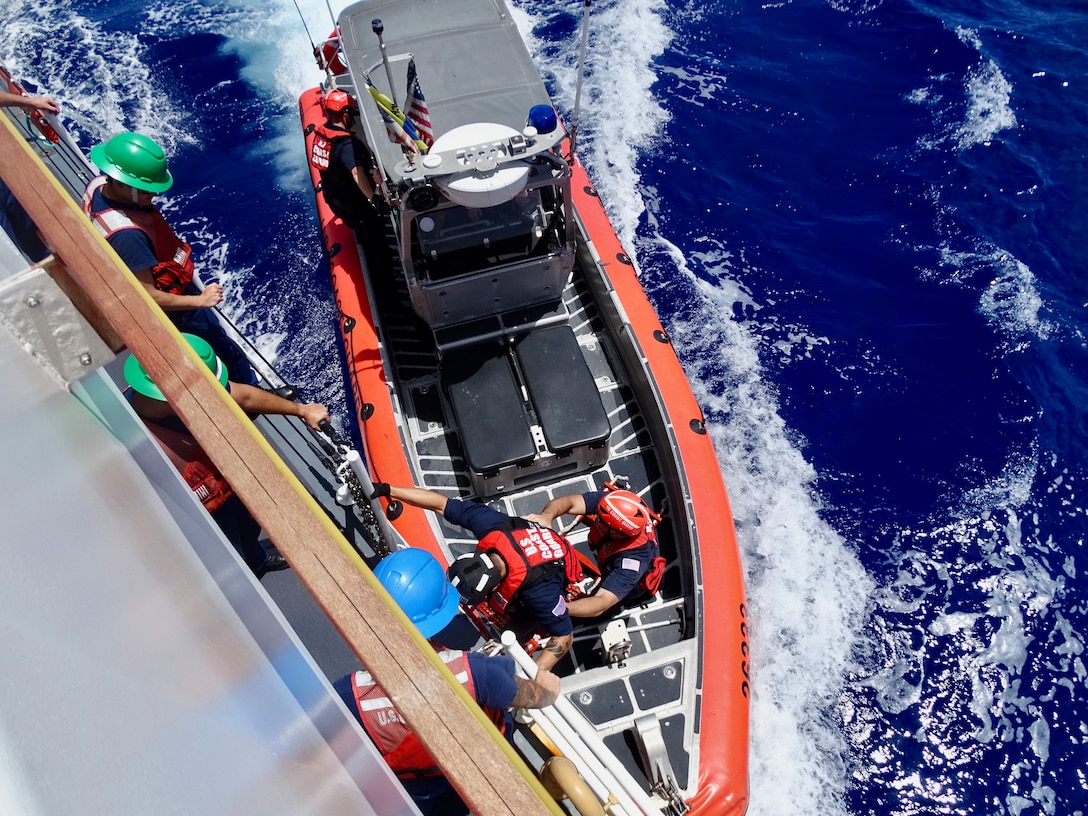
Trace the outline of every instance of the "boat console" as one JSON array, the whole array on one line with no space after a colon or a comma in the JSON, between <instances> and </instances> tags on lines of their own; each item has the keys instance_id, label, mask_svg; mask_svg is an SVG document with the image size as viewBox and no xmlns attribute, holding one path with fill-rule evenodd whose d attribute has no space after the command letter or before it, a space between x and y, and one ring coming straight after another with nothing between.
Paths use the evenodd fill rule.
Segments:
<instances>
[{"instance_id":1,"label":"boat console","mask_svg":"<svg viewBox=\"0 0 1088 816\"><path fill-rule=\"evenodd\" d=\"M549 106L550 123L536 111L548 133L529 125L520 133L507 125L480 123L461 126L440 137L425 156L410 157L396 165L392 187L399 213L398 226L403 272L412 308L434 333L442 391L454 422L473 489L480 497L492 497L600 467L607 461L610 424L597 383L581 349L562 298L575 260L569 165L555 149L563 135Z\"/></svg>"},{"instance_id":2,"label":"boat console","mask_svg":"<svg viewBox=\"0 0 1088 816\"><path fill-rule=\"evenodd\" d=\"M574 242L567 215L570 211L569 168L560 158L546 152L515 164L521 172L500 193L484 186L494 180L490 175L479 179L464 173L448 178L436 178L426 184L401 185L396 195L400 205L399 230L400 253L404 261L404 273L413 309L433 330L538 304L558 302L574 265ZM479 180L480 190L470 195L470 180ZM477 201L470 207L462 202Z\"/></svg>"}]
</instances>

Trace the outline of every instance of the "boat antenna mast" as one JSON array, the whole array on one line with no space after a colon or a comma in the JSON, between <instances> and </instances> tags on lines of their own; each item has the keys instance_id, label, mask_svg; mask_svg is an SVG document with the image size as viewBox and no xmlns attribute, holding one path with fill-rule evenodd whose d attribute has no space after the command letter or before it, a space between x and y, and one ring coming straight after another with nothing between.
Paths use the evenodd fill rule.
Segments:
<instances>
[{"instance_id":1,"label":"boat antenna mast","mask_svg":"<svg viewBox=\"0 0 1088 816\"><path fill-rule=\"evenodd\" d=\"M379 43L379 47L389 86L390 92L390 98L394 112L399 111L396 101L396 91L387 53L387 47L383 39L384 26L381 19L374 19L372 22L372 29L377 37Z\"/></svg>"},{"instance_id":2,"label":"boat antenna mast","mask_svg":"<svg viewBox=\"0 0 1088 816\"><path fill-rule=\"evenodd\" d=\"M570 132L570 159L573 160L575 156L576 140L582 87L583 83L585 62L588 43L589 21L591 6L591 0L584 0L582 20L581 42L578 63L578 77L576 87L574 106L572 114Z\"/></svg>"},{"instance_id":3,"label":"boat antenna mast","mask_svg":"<svg viewBox=\"0 0 1088 816\"><path fill-rule=\"evenodd\" d=\"M295 7L299 14L305 31L311 46L311 49L316 57L318 55L318 51L308 27L305 17L302 12L297 0L294 0Z\"/></svg>"},{"instance_id":4,"label":"boat antenna mast","mask_svg":"<svg viewBox=\"0 0 1088 816\"><path fill-rule=\"evenodd\" d=\"M389 95L391 106L391 111L395 119L400 115L403 120L403 117L396 101L396 89L383 36L384 30L384 24L380 18L372 19L372 30L377 37L382 60L389 85ZM410 165L413 161L416 152L402 142L401 149Z\"/></svg>"}]
</instances>

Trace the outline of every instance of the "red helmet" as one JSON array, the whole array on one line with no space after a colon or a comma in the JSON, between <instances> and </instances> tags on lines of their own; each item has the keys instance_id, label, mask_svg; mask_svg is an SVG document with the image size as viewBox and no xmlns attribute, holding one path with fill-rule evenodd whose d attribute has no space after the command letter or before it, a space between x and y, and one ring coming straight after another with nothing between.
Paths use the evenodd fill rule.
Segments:
<instances>
[{"instance_id":1,"label":"red helmet","mask_svg":"<svg viewBox=\"0 0 1088 816\"><path fill-rule=\"evenodd\" d=\"M597 518L606 526L626 537L634 537L651 530L656 524L656 515L652 513L637 495L627 490L617 490L606 493L598 503Z\"/></svg>"},{"instance_id":2,"label":"red helmet","mask_svg":"<svg viewBox=\"0 0 1088 816\"><path fill-rule=\"evenodd\" d=\"M485 600L501 582L502 578L497 566L489 555L485 552L478 550L458 556L449 567L447 573L448 579L458 591L467 605L474 606Z\"/></svg>"},{"instance_id":3,"label":"red helmet","mask_svg":"<svg viewBox=\"0 0 1088 816\"><path fill-rule=\"evenodd\" d=\"M324 103L327 112L337 113L347 109L358 112L358 108L352 96L343 90L333 90L325 96Z\"/></svg>"}]
</instances>

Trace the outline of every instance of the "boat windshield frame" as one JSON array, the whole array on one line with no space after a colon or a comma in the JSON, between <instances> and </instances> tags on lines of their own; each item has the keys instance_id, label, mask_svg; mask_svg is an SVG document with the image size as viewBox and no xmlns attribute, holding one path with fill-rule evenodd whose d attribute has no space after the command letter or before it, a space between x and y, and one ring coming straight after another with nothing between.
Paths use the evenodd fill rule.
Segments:
<instances>
[{"instance_id":1,"label":"boat windshield frame","mask_svg":"<svg viewBox=\"0 0 1088 816\"><path fill-rule=\"evenodd\" d=\"M571 188L571 168L560 154L549 151L524 159L529 166L528 181L513 198L489 207L471 208L453 202L439 192L438 184L429 188L430 196L417 196L420 187L402 197L398 225L402 267L414 308L433 329L557 300L573 267L576 241ZM423 200L432 205L413 209L410 203Z\"/></svg>"},{"instance_id":2,"label":"boat windshield frame","mask_svg":"<svg viewBox=\"0 0 1088 816\"><path fill-rule=\"evenodd\" d=\"M407 239L408 250L404 255L408 279L428 284L463 276L484 269L490 270L539 258L557 258L570 241L565 213L563 185L549 180L527 186L515 198L487 208L467 207L445 199L432 209L417 213L409 211L404 229Z\"/></svg>"}]
</instances>

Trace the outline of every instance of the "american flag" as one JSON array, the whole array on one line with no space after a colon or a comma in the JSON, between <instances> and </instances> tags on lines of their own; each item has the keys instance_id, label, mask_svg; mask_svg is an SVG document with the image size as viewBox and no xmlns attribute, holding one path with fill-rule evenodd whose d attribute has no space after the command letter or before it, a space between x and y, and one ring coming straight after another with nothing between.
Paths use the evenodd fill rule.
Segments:
<instances>
[{"instance_id":1,"label":"american flag","mask_svg":"<svg viewBox=\"0 0 1088 816\"><path fill-rule=\"evenodd\" d=\"M407 96L404 107L409 121L414 124L420 140L425 144L428 149L433 145L434 139L429 113L419 81L414 58L409 61L407 72Z\"/></svg>"},{"instance_id":2,"label":"american flag","mask_svg":"<svg viewBox=\"0 0 1088 816\"><path fill-rule=\"evenodd\" d=\"M399 144L416 152L420 152L421 143L413 123L397 110L391 100L380 91L368 80L367 85L368 90L375 101L381 113L390 141Z\"/></svg>"}]
</instances>

